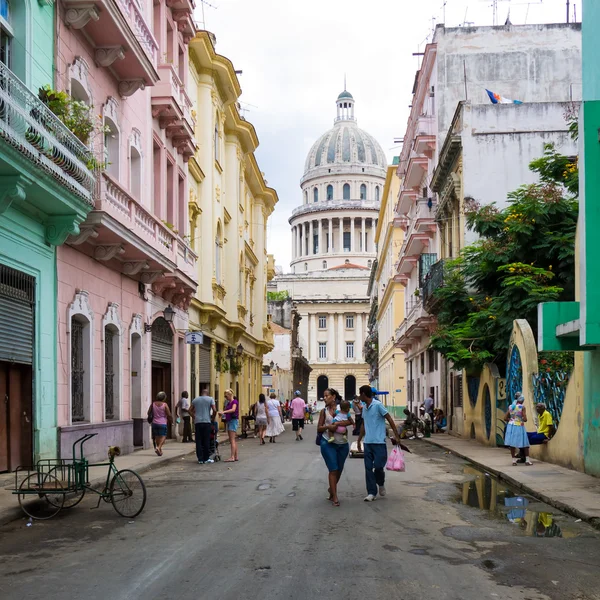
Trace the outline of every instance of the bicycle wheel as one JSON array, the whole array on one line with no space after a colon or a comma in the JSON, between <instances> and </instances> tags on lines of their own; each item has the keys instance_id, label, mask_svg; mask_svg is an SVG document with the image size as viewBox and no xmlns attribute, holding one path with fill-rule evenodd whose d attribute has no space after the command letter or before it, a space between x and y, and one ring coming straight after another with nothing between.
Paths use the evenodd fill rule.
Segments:
<instances>
[{"instance_id":1,"label":"bicycle wheel","mask_svg":"<svg viewBox=\"0 0 600 600\"><path fill-rule=\"evenodd\" d=\"M81 502L87 489L85 487L80 490L70 490L62 495L64 501L62 507L63 508L72 508ZM64 474L62 468L53 467L44 478L44 483L46 482L46 478L50 475L56 477L59 475ZM46 494L46 499L49 503L55 505L54 500L55 496Z\"/></svg>"},{"instance_id":2,"label":"bicycle wheel","mask_svg":"<svg viewBox=\"0 0 600 600\"><path fill-rule=\"evenodd\" d=\"M146 502L146 488L140 476L135 472L127 468L116 473L111 482L109 489L110 499L116 512L122 516L128 518L133 518L139 515L142 511Z\"/></svg>"},{"instance_id":3,"label":"bicycle wheel","mask_svg":"<svg viewBox=\"0 0 600 600\"><path fill-rule=\"evenodd\" d=\"M61 490L61 485L57 478L49 473L44 477L42 485L39 485L39 477L38 473L33 473L24 479L19 487L18 500L21 508L25 514L34 519L41 520L45 520L53 517L60 511L64 503L64 493L58 491L52 492L52 489ZM37 490L37 493L31 493L31 490Z\"/></svg>"}]
</instances>

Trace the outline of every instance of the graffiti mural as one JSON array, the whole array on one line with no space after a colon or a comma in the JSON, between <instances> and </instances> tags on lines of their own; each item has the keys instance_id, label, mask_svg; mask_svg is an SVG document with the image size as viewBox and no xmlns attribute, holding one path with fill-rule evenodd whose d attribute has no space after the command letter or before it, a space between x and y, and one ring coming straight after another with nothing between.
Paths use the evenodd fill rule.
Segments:
<instances>
[{"instance_id":1,"label":"graffiti mural","mask_svg":"<svg viewBox=\"0 0 600 600\"><path fill-rule=\"evenodd\" d=\"M492 413L491 398L489 386L485 384L483 393L484 407L484 415L486 436L488 440L491 434L492 422Z\"/></svg>"}]
</instances>

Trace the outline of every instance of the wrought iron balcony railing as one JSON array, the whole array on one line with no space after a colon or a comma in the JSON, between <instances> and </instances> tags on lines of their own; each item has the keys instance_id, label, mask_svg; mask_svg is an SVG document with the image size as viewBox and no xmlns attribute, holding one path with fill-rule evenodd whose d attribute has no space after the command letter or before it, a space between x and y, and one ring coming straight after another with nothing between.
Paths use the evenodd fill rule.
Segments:
<instances>
[{"instance_id":1,"label":"wrought iron balcony railing","mask_svg":"<svg viewBox=\"0 0 600 600\"><path fill-rule=\"evenodd\" d=\"M95 176L86 166L92 158L92 153L52 112L38 97L29 90L26 86L7 66L0 62L0 137L32 162L34 166L41 169L71 191L85 200L88 204L93 205L93 192L95 184Z\"/></svg>"},{"instance_id":2,"label":"wrought iron balcony railing","mask_svg":"<svg viewBox=\"0 0 600 600\"><path fill-rule=\"evenodd\" d=\"M444 265L445 261L442 259L431 265L429 272L424 282L423 291L423 301L425 306L429 307L436 303L435 302L434 293L438 289L444 286Z\"/></svg>"}]
</instances>

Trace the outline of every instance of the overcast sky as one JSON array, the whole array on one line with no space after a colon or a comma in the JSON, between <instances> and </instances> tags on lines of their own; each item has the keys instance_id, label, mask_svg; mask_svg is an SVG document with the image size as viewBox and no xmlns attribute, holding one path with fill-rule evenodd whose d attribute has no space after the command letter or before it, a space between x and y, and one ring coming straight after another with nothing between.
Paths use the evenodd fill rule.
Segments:
<instances>
[{"instance_id":1,"label":"overcast sky","mask_svg":"<svg viewBox=\"0 0 600 600\"><path fill-rule=\"evenodd\" d=\"M208 0L204 7L205 27L217 36L217 52L232 60L236 69L244 71L239 80L244 91L240 100L246 116L255 126L260 140L256 158L269 184L278 191L279 202L268 223L268 251L275 255L276 264L288 272L291 255L291 236L288 222L292 209L302 203L299 183L308 151L315 140L334 124L335 102L347 76L347 88L356 99L355 112L359 126L376 137L390 159L400 151L394 148L393 138L403 136L408 116L412 85L419 62L411 53L422 50L431 37L432 25L443 23L452 27L468 22L478 25L493 25L492 0L343 0ZM566 0L498 0L498 22L504 24L510 7L510 17L513 24L555 22L564 22L566 18ZM581 1L571 0L571 12L575 2L578 21L581 14ZM196 21L202 21L201 0L197 0Z\"/></svg>"}]
</instances>

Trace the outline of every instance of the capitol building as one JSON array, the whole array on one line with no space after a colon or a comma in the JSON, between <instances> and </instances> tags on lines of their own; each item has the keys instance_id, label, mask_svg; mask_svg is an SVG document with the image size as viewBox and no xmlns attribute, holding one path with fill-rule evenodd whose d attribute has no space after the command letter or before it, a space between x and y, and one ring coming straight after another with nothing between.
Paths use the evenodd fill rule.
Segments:
<instances>
[{"instance_id":1,"label":"capitol building","mask_svg":"<svg viewBox=\"0 0 600 600\"><path fill-rule=\"evenodd\" d=\"M372 264L376 257L375 236L378 214L386 176L386 159L382 148L372 136L358 127L355 116L355 100L345 89L336 99L337 113L333 127L317 139L308 153L303 176L300 181L302 204L294 209L289 220L292 236L291 273L277 276L270 284L271 291L288 291L301 317L299 328L299 344L312 369L308 386L308 400L319 400L327 387L334 387L349 400L361 385L368 383L369 366L364 361L363 348L370 305L367 289Z\"/></svg>"}]
</instances>

